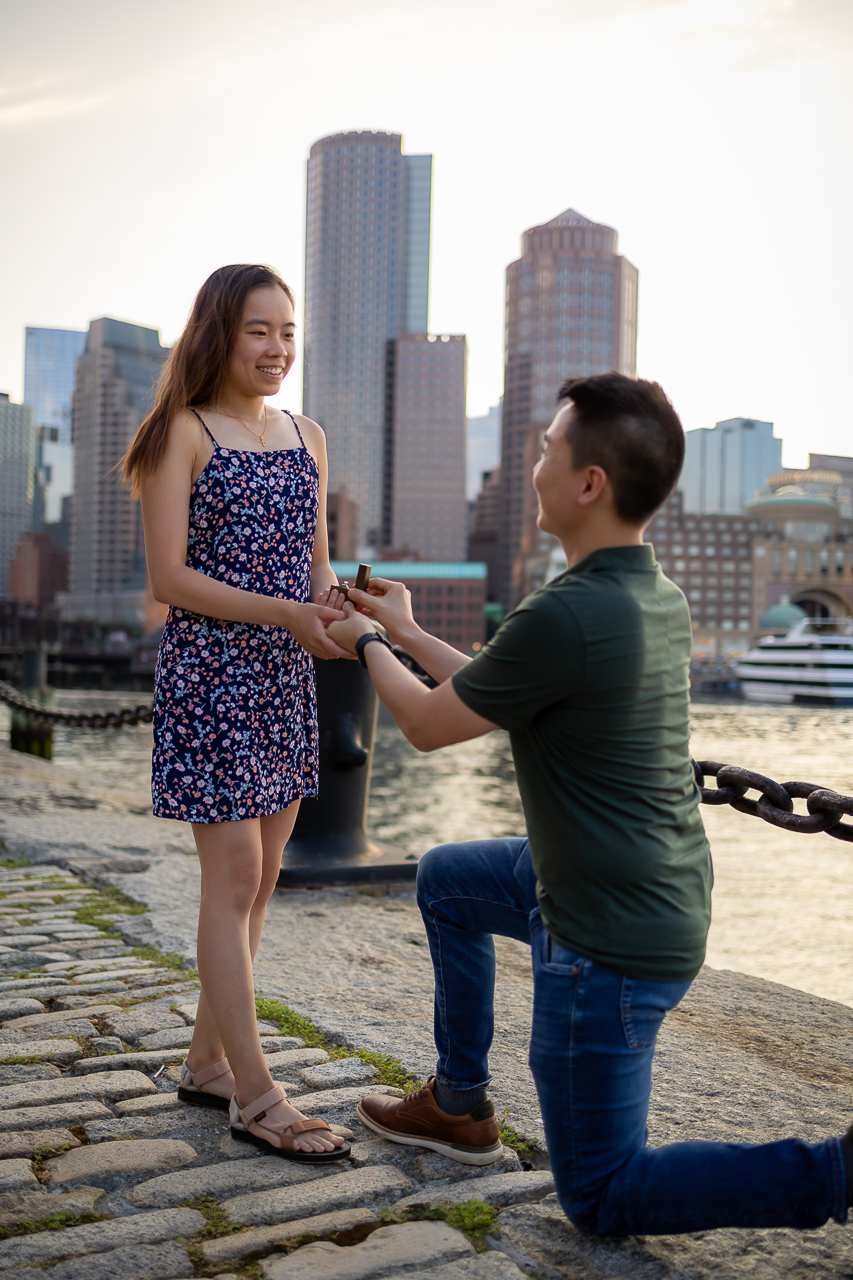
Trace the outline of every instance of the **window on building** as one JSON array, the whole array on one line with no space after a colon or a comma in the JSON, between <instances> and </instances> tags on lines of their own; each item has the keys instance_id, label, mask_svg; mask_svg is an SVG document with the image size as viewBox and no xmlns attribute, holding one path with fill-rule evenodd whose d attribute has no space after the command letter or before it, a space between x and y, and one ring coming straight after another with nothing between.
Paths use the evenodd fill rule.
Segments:
<instances>
[{"instance_id":1,"label":"window on building","mask_svg":"<svg viewBox=\"0 0 853 1280\"><path fill-rule=\"evenodd\" d=\"M844 552L843 548L837 548L835 554L836 576L843 576L844 572Z\"/></svg>"},{"instance_id":2,"label":"window on building","mask_svg":"<svg viewBox=\"0 0 853 1280\"><path fill-rule=\"evenodd\" d=\"M820 549L820 572L821 576L828 576L829 572L829 549L825 547Z\"/></svg>"},{"instance_id":3,"label":"window on building","mask_svg":"<svg viewBox=\"0 0 853 1280\"><path fill-rule=\"evenodd\" d=\"M806 576L812 576L814 573L814 554L813 549L809 548L804 551L804 572Z\"/></svg>"}]
</instances>

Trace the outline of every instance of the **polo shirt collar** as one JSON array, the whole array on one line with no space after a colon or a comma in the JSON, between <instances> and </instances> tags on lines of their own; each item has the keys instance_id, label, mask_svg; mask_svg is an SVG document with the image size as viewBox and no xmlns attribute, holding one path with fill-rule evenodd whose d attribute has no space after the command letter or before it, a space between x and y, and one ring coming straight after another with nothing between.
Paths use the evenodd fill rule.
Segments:
<instances>
[{"instance_id":1,"label":"polo shirt collar","mask_svg":"<svg viewBox=\"0 0 853 1280\"><path fill-rule=\"evenodd\" d=\"M652 571L657 567L653 547L649 542L638 545L612 547L596 550L568 570L568 574L575 575L604 570L615 570L625 572L635 572Z\"/></svg>"}]
</instances>

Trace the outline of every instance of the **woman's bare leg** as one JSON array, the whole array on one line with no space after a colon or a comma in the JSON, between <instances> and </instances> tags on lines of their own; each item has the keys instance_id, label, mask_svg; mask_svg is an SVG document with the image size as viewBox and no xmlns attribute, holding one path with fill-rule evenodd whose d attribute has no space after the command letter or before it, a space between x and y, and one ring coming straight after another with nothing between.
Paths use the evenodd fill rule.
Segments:
<instances>
[{"instance_id":1,"label":"woman's bare leg","mask_svg":"<svg viewBox=\"0 0 853 1280\"><path fill-rule=\"evenodd\" d=\"M297 801L287 809L267 818L216 824L193 824L202 872L202 886L198 938L198 966L203 989L188 1059L189 1068L197 1070L226 1055L234 1073L211 1082L204 1089L224 1095L233 1090L244 1106L273 1086L260 1044L255 1013L252 961L261 937L266 906L276 882L282 851L294 825L298 805ZM327 1151L342 1144L340 1139L303 1135L296 1145L303 1150ZM279 1103L267 1110L272 1118L292 1121L303 1117L287 1103ZM254 1124L251 1128L274 1143L276 1138Z\"/></svg>"}]
</instances>

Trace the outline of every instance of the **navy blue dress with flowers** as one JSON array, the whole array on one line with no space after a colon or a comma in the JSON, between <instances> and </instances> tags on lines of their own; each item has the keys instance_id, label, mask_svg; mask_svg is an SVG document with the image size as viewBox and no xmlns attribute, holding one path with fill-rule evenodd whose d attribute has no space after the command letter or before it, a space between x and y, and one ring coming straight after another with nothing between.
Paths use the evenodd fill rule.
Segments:
<instances>
[{"instance_id":1,"label":"navy blue dress with flowers","mask_svg":"<svg viewBox=\"0 0 853 1280\"><path fill-rule=\"evenodd\" d=\"M155 816L200 823L240 820L275 814L297 798L317 794L318 742L313 659L285 628L221 620L171 607L160 644L155 681L152 791ZM191 490L187 565L220 581L257 594L303 602L310 600L310 574L318 505L318 471L297 427L301 448L247 452L219 447L213 437L214 454Z\"/></svg>"}]
</instances>

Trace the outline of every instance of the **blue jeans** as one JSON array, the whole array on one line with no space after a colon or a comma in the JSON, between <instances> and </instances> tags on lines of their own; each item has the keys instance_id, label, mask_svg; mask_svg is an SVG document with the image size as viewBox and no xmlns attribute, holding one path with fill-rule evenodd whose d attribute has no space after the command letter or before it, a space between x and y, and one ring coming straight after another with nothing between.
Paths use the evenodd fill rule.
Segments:
<instances>
[{"instance_id":1,"label":"blue jeans","mask_svg":"<svg viewBox=\"0 0 853 1280\"><path fill-rule=\"evenodd\" d=\"M435 968L435 1030L438 1080L460 1090L488 1084L488 1053L493 1037L494 933L531 944L534 982L533 1021L529 1062L538 1094L558 1198L569 1220L586 1231L606 1235L679 1233L723 1227L819 1227L830 1217L846 1222L845 1174L838 1137L814 1145L794 1139L758 1145L695 1141L648 1147L646 1127L656 1035L667 1011L676 1006L691 984L631 979L567 950L551 939L541 920L527 839L505 839L441 846L426 854L419 865L417 891Z\"/></svg>"}]
</instances>

